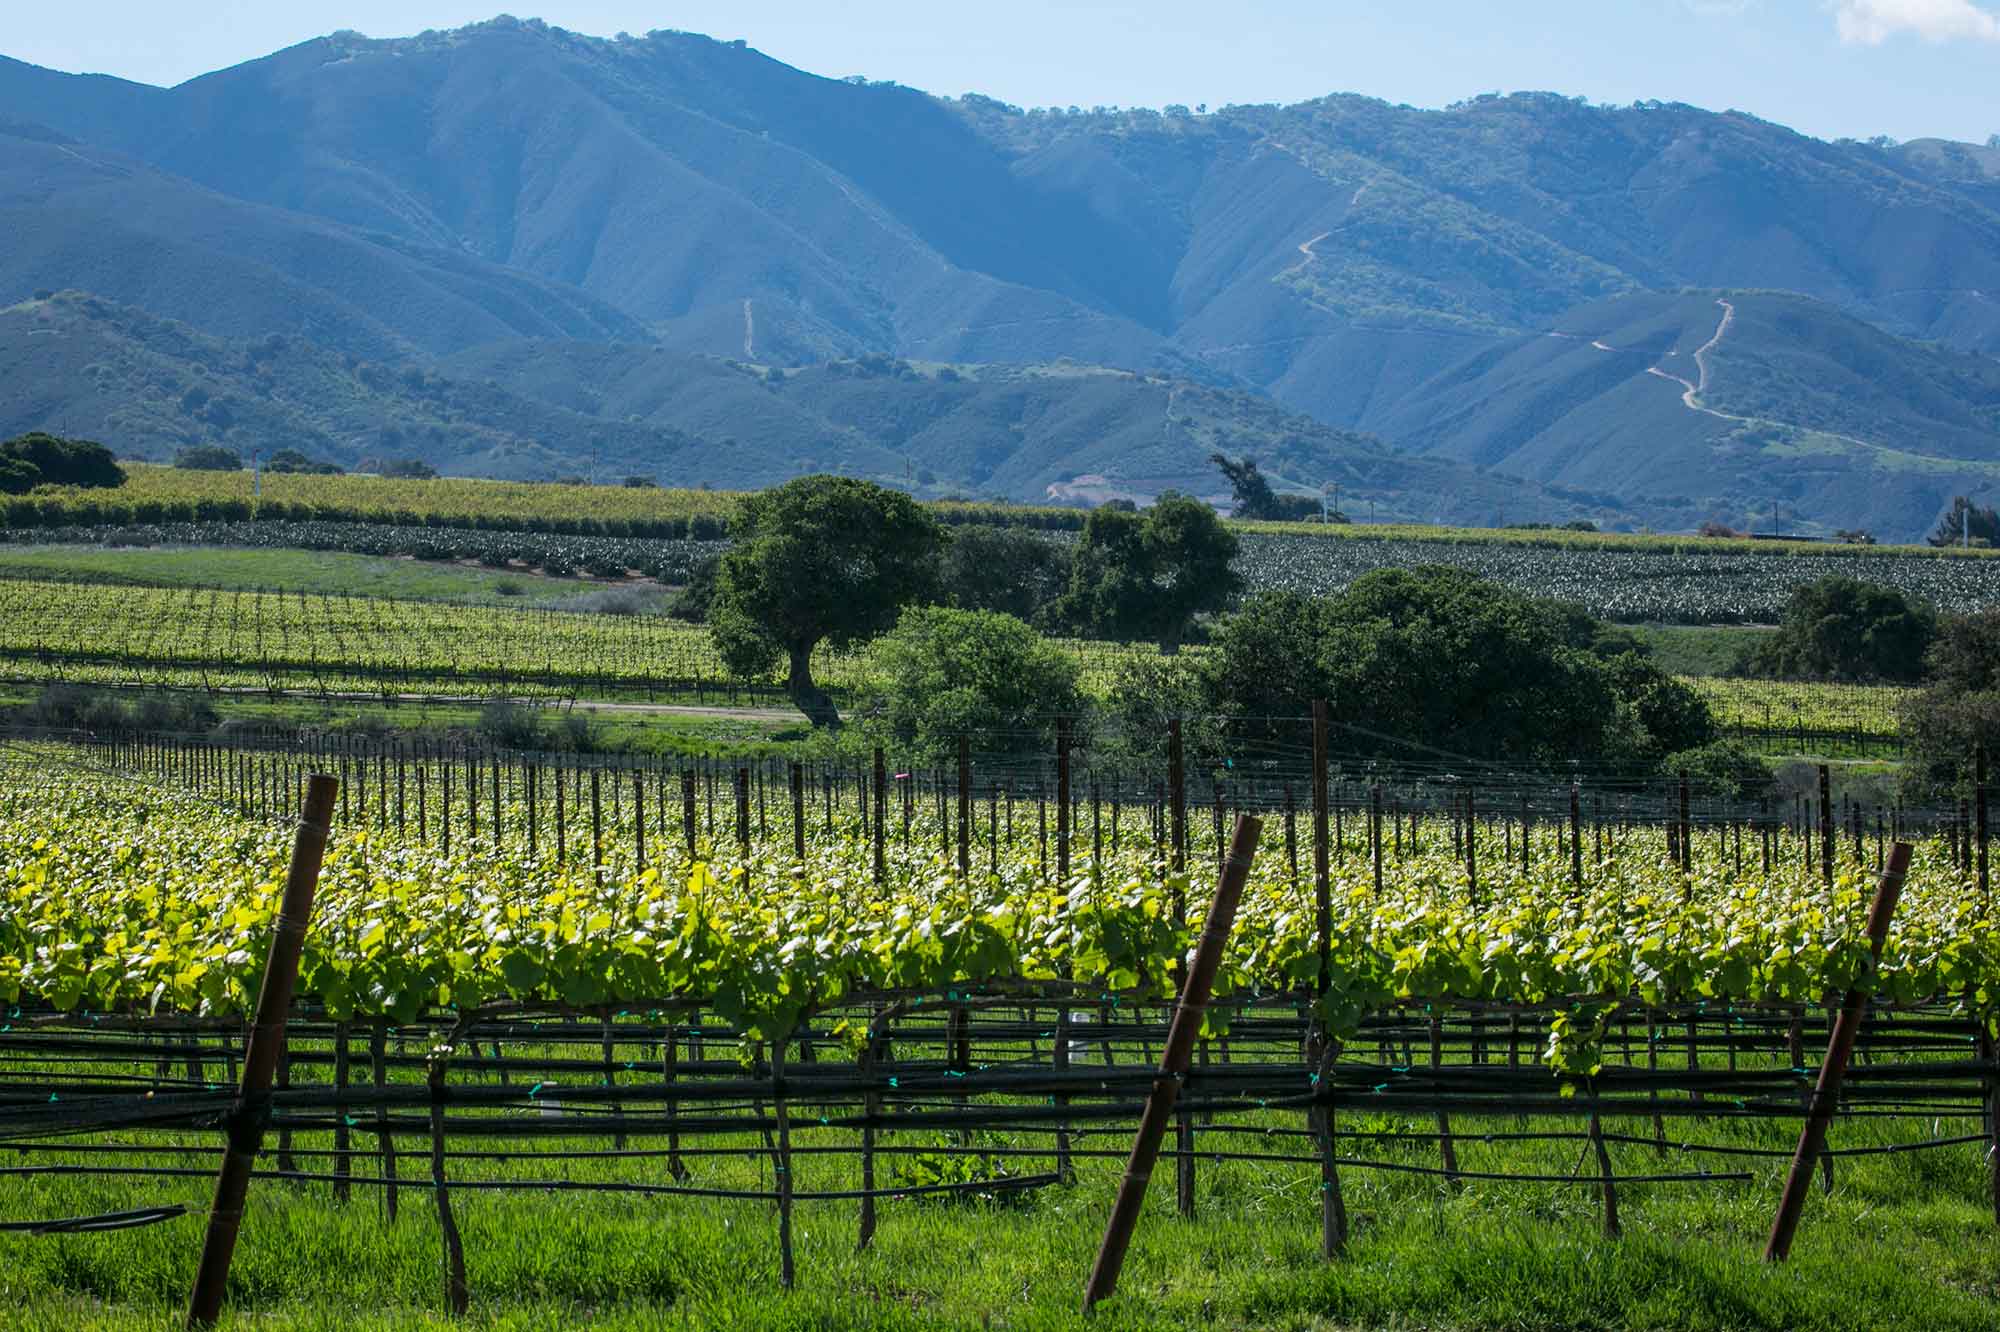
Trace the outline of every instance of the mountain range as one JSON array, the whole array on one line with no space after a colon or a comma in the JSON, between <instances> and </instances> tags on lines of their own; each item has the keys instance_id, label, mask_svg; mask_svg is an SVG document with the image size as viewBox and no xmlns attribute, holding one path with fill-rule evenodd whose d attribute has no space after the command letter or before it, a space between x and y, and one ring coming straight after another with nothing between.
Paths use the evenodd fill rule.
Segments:
<instances>
[{"instance_id":1,"label":"mountain range","mask_svg":"<svg viewBox=\"0 0 2000 1332\"><path fill-rule=\"evenodd\" d=\"M1351 96L1205 113L1021 108L799 72L740 44L669 32L605 40L509 18L387 42L343 32L166 89L0 61L0 306L26 312L40 292L85 291L122 323L159 318L230 346L280 335L308 354L377 364L498 396L451 439L405 431L411 447L452 468L522 473L579 458L579 439L671 480L745 484L825 465L934 488L1039 499L1216 489L1205 430L1180 428L1178 405L1213 397L1212 418L1286 486L1315 489L1344 459L1414 493L1396 509L1490 520L1526 505L1623 524L1745 523L1780 501L1789 526L1915 536L1950 499L2000 480L2000 151L1944 142L1824 143L1752 117L1660 102L1609 108L1547 94L1488 96L1432 112ZM284 428L321 431L332 453L374 451L366 419L298 394ZM38 425L111 398L79 372L37 385ZM239 415L175 429L254 445L280 426ZM1010 417L1055 386L1072 416ZM113 445L156 455L176 433L155 431Z\"/></svg>"}]
</instances>

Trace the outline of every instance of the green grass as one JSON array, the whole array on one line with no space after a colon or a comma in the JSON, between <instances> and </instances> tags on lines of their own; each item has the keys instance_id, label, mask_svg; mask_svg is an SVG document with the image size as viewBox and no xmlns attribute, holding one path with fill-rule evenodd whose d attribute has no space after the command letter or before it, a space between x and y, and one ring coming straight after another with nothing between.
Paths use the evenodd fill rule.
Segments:
<instances>
[{"instance_id":1,"label":"green grass","mask_svg":"<svg viewBox=\"0 0 2000 1332\"><path fill-rule=\"evenodd\" d=\"M438 600L487 605L553 606L604 590L604 582L480 568L474 566L309 550L200 547L113 548L86 546L43 545L0 548L0 577L51 579L67 582L174 588L262 589L394 599Z\"/></svg>"},{"instance_id":2,"label":"green grass","mask_svg":"<svg viewBox=\"0 0 2000 1332\"><path fill-rule=\"evenodd\" d=\"M1729 674L1739 660L1773 631L1765 628L1731 626L1636 625L1628 627L1650 648L1654 662L1673 675L1710 677Z\"/></svg>"},{"instance_id":3,"label":"green grass","mask_svg":"<svg viewBox=\"0 0 2000 1332\"><path fill-rule=\"evenodd\" d=\"M463 1325L442 1316L441 1239L424 1190L405 1187L400 1221L387 1228L366 1189L341 1208L321 1185L254 1184L231 1279L226 1327L336 1332L425 1326L524 1329L909 1328L1560 1329L1989 1329L2000 1325L1993 1224L1976 1147L1841 1161L1833 1195L1813 1191L1791 1264L1767 1268L1758 1258L1783 1163L1758 1161L1756 1182L1624 1188L1625 1239L1604 1240L1590 1188L1470 1182L1456 1191L1433 1179L1350 1170L1343 1173L1356 1235L1347 1258L1327 1266L1318 1259L1316 1175L1305 1165L1202 1164L1199 1219L1174 1217L1169 1170L1158 1174L1116 1297L1086 1323L1076 1306L1108 1209L1119 1164L1090 1161L1077 1188L1044 1190L1020 1205L887 1203L874 1250L855 1253L854 1203L800 1203L797 1222L799 1289L777 1290L775 1216L764 1202L456 1192L474 1305ZM0 1237L0 1302L17 1330L176 1328L200 1243L201 1221L188 1217L145 1230L88 1236ZM171 1180L140 1186L62 1178L9 1182L6 1217L42 1217L208 1196L205 1181ZM1505 1150L1509 1169L1572 1169L1573 1145ZM1689 1134L1777 1142L1791 1130L1773 1125ZM705 1176L769 1178L765 1164L696 1165ZM1493 1168L1502 1149L1462 1144L1466 1169ZM844 1166L810 1157L801 1184L815 1188ZM1623 1170L1651 1168L1650 1149L1613 1147ZM1122 1146L1122 1129L1092 1140L1095 1146Z\"/></svg>"}]
</instances>

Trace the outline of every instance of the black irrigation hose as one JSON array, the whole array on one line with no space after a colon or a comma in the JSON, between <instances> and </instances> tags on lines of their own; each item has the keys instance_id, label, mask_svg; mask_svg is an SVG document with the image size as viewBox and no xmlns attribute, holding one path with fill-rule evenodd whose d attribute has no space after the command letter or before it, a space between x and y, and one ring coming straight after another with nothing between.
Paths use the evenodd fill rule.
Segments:
<instances>
[{"instance_id":1,"label":"black irrigation hose","mask_svg":"<svg viewBox=\"0 0 2000 1332\"><path fill-rule=\"evenodd\" d=\"M0 1232L24 1233L34 1235L90 1233L138 1228L177 1218L188 1213L188 1207L180 1204L167 1205L79 1217L42 1221L0 1222Z\"/></svg>"}]
</instances>

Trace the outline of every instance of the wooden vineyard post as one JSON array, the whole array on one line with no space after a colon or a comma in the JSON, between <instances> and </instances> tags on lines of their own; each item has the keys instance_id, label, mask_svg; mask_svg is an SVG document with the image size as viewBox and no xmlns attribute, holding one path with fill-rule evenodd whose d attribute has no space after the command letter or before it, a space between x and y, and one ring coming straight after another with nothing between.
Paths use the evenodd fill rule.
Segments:
<instances>
[{"instance_id":1,"label":"wooden vineyard post","mask_svg":"<svg viewBox=\"0 0 2000 1332\"><path fill-rule=\"evenodd\" d=\"M591 800L591 853L594 881L598 891L602 890L604 878L603 868L601 785L602 769L594 766L591 770L590 794Z\"/></svg>"},{"instance_id":2,"label":"wooden vineyard post","mask_svg":"<svg viewBox=\"0 0 2000 1332\"><path fill-rule=\"evenodd\" d=\"M345 1097L350 1082L351 1056L349 1045L349 1025L345 1022L337 1022L334 1027L334 1082L338 1093L335 1108L333 1172L336 1178L333 1187L335 1201L344 1204L350 1200L351 1146L350 1119Z\"/></svg>"},{"instance_id":3,"label":"wooden vineyard post","mask_svg":"<svg viewBox=\"0 0 2000 1332\"><path fill-rule=\"evenodd\" d=\"M1678 844L1681 860L1681 865L1684 875L1691 876L1693 871L1692 859L1693 855L1692 834L1690 818L1690 787L1688 778L1684 775L1679 779L1678 792Z\"/></svg>"},{"instance_id":4,"label":"wooden vineyard post","mask_svg":"<svg viewBox=\"0 0 2000 1332\"><path fill-rule=\"evenodd\" d=\"M1846 1065L1858 1035L1868 1000L1866 991L1850 989L1834 1021L1827 1049L1764 1253L1765 1262L1782 1262L1788 1257L1809 1188L1813 1165L1823 1152L1828 1125L1837 1106ZM1879 960L1913 852L1909 842L1894 843L1867 919L1866 932L1872 959Z\"/></svg>"},{"instance_id":5,"label":"wooden vineyard post","mask_svg":"<svg viewBox=\"0 0 2000 1332\"><path fill-rule=\"evenodd\" d=\"M1477 835L1477 793L1475 787L1468 785L1465 794L1465 835L1464 850L1469 896L1475 909L1481 904L1478 882L1476 845Z\"/></svg>"},{"instance_id":6,"label":"wooden vineyard post","mask_svg":"<svg viewBox=\"0 0 2000 1332\"><path fill-rule=\"evenodd\" d=\"M793 760L789 765L788 776L793 828L793 841L795 860L802 866L805 860L805 816L804 771L801 761Z\"/></svg>"},{"instance_id":7,"label":"wooden vineyard post","mask_svg":"<svg viewBox=\"0 0 2000 1332\"><path fill-rule=\"evenodd\" d=\"M1315 700L1312 707L1312 776L1311 781L1315 923L1317 958L1314 995L1316 1009L1311 1026L1318 1068L1316 1088L1324 1088L1338 1051L1326 1028L1322 1006L1331 984L1331 905L1328 824L1329 797L1327 767L1329 740L1329 710L1326 700ZM1330 1261L1344 1252L1347 1239L1347 1216L1337 1167L1334 1112L1330 1102L1314 1106L1310 1125L1318 1133L1321 1162L1322 1258Z\"/></svg>"},{"instance_id":8,"label":"wooden vineyard post","mask_svg":"<svg viewBox=\"0 0 2000 1332\"><path fill-rule=\"evenodd\" d=\"M961 883L969 881L972 816L970 737L962 734L957 738L956 755L956 862ZM1059 854L1066 861L1067 853L1066 844L1059 844ZM1062 826L1061 820L1066 818L1066 812L1059 815L1059 830Z\"/></svg>"},{"instance_id":9,"label":"wooden vineyard post","mask_svg":"<svg viewBox=\"0 0 2000 1332\"><path fill-rule=\"evenodd\" d=\"M739 766L734 775L733 791L735 806L735 819L738 847L746 853L752 840L750 817L750 773L748 768Z\"/></svg>"},{"instance_id":10,"label":"wooden vineyard post","mask_svg":"<svg viewBox=\"0 0 2000 1332\"><path fill-rule=\"evenodd\" d=\"M1169 779L1171 856L1169 861L1176 876L1185 869L1187 845L1186 810L1182 724L1179 718L1169 720ZM1185 898L1183 890L1176 886L1174 893L1175 923L1185 925Z\"/></svg>"},{"instance_id":11,"label":"wooden vineyard post","mask_svg":"<svg viewBox=\"0 0 2000 1332\"><path fill-rule=\"evenodd\" d=\"M1088 1280L1082 1307L1085 1314L1115 1290L1164 1134L1188 1066L1210 993L1256 851L1262 822L1255 816L1239 814L1216 894L1173 1015L1170 1030L1098 1254Z\"/></svg>"},{"instance_id":12,"label":"wooden vineyard post","mask_svg":"<svg viewBox=\"0 0 2000 1332\"><path fill-rule=\"evenodd\" d=\"M1372 864L1372 879L1375 896L1379 901L1383 888L1383 855L1382 832L1383 793L1380 783L1371 783L1369 813L1369 841Z\"/></svg>"},{"instance_id":13,"label":"wooden vineyard post","mask_svg":"<svg viewBox=\"0 0 2000 1332\"><path fill-rule=\"evenodd\" d=\"M1974 832L1976 843L1976 871L1982 914L1990 908L1989 849L1987 774L1987 757L1985 748L1982 743L1975 749Z\"/></svg>"},{"instance_id":14,"label":"wooden vineyard post","mask_svg":"<svg viewBox=\"0 0 2000 1332\"><path fill-rule=\"evenodd\" d=\"M567 839L567 822L566 797L563 767L559 761L554 767L554 804L556 847L556 860L559 866L566 861Z\"/></svg>"},{"instance_id":15,"label":"wooden vineyard post","mask_svg":"<svg viewBox=\"0 0 2000 1332\"><path fill-rule=\"evenodd\" d=\"M384 1196L386 1219L392 1226L397 1219L398 1205L396 1153L390 1127L389 1110L386 1100L378 1099L387 1082L386 1065L387 1018L377 1018L371 1026L370 1037L371 1081L378 1095L376 1119L382 1173L385 1181Z\"/></svg>"},{"instance_id":16,"label":"wooden vineyard post","mask_svg":"<svg viewBox=\"0 0 2000 1332\"><path fill-rule=\"evenodd\" d=\"M1186 926L1186 897L1183 879L1187 873L1189 843L1188 837L1183 729L1181 718L1173 718L1169 724L1169 793L1171 804L1171 867L1174 883L1171 898L1174 925ZM1194 1128L1191 1116L1183 1114L1175 1119L1176 1147L1175 1168L1177 1209L1182 1217L1192 1217L1195 1205L1195 1190L1193 1160ZM1177 984L1185 983L1186 973L1185 965L1177 961L1172 968L1172 980Z\"/></svg>"},{"instance_id":17,"label":"wooden vineyard post","mask_svg":"<svg viewBox=\"0 0 2000 1332\"><path fill-rule=\"evenodd\" d=\"M445 1293L448 1306L454 1315L462 1316L469 1307L469 1296L462 1242L451 1203L445 1173L444 1093L447 1065L467 1024L467 1019L462 1017L443 1046L431 1049L427 1063L426 1085L429 1094L430 1164L433 1191L445 1253Z\"/></svg>"},{"instance_id":18,"label":"wooden vineyard post","mask_svg":"<svg viewBox=\"0 0 2000 1332\"><path fill-rule=\"evenodd\" d=\"M1819 846L1822 879L1825 887L1831 892L1834 875L1834 834L1830 788L1830 771L1828 765L1822 764L1817 768L1819 827Z\"/></svg>"},{"instance_id":19,"label":"wooden vineyard post","mask_svg":"<svg viewBox=\"0 0 2000 1332\"><path fill-rule=\"evenodd\" d=\"M1058 882L1066 886L1069 880L1071 861L1070 845L1072 832L1071 805L1072 794L1070 749L1071 745L1071 722L1066 716L1057 722L1056 758L1058 804L1056 840ZM961 800L963 809L966 797L962 795Z\"/></svg>"},{"instance_id":20,"label":"wooden vineyard post","mask_svg":"<svg viewBox=\"0 0 2000 1332\"><path fill-rule=\"evenodd\" d=\"M632 775L634 798L634 828L635 870L642 875L646 867L645 834L645 810L643 777L636 769ZM498 835L498 820L496 811L496 839Z\"/></svg>"},{"instance_id":21,"label":"wooden vineyard post","mask_svg":"<svg viewBox=\"0 0 2000 1332\"><path fill-rule=\"evenodd\" d=\"M886 767L883 749L875 747L872 754L875 816L871 828L873 843L873 876L877 886L886 882L886 846L887 804Z\"/></svg>"},{"instance_id":22,"label":"wooden vineyard post","mask_svg":"<svg viewBox=\"0 0 2000 1332\"><path fill-rule=\"evenodd\" d=\"M200 1261L190 1298L187 1325L192 1328L210 1327L218 1318L256 1155L261 1147L273 1073L285 1040L285 1026L338 788L334 778L316 773L310 779L304 810L296 831L290 865L242 1069L237 1100L228 1117L228 1136Z\"/></svg>"},{"instance_id":23,"label":"wooden vineyard post","mask_svg":"<svg viewBox=\"0 0 2000 1332\"><path fill-rule=\"evenodd\" d=\"M697 854L699 827L696 773L690 769L682 773L682 818L684 842L691 863Z\"/></svg>"},{"instance_id":24,"label":"wooden vineyard post","mask_svg":"<svg viewBox=\"0 0 2000 1332\"><path fill-rule=\"evenodd\" d=\"M1616 1240L1622 1236L1615 1177L1603 1134L1594 1082L1590 1090L1591 1104L1587 1132L1600 1172L1600 1186L1603 1208L1603 1234L1608 1239Z\"/></svg>"},{"instance_id":25,"label":"wooden vineyard post","mask_svg":"<svg viewBox=\"0 0 2000 1332\"><path fill-rule=\"evenodd\" d=\"M1580 784L1572 783L1570 790L1570 844L1572 881L1573 887L1580 891L1583 883L1581 836L1581 813Z\"/></svg>"}]
</instances>

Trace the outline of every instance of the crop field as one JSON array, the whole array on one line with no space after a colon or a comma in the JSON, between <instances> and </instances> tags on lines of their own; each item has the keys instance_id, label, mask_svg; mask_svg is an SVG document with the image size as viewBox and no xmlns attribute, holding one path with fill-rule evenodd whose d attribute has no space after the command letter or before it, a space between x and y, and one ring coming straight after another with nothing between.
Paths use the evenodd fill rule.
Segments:
<instances>
[{"instance_id":1,"label":"crop field","mask_svg":"<svg viewBox=\"0 0 2000 1332\"><path fill-rule=\"evenodd\" d=\"M1596 543L1500 539L1493 533L1410 532L1369 528L1341 536L1326 535L1339 529L1271 530L1268 525L1237 525L1243 548L1236 565L1248 588L1330 594L1373 569L1439 564L1463 568L1521 590L1573 601L1599 617L1622 622L1695 625L1774 624L1793 589L1834 574L1885 583L1948 611L1965 612L2000 604L2000 566L1982 554L1771 543L1649 539ZM426 525L410 513L388 522L301 516L156 521L47 528L28 526L0 527L0 540L16 543L331 551L432 561L478 561L497 568L518 567L556 576L582 574L618 580L634 573L675 585L727 546L720 534L704 538L626 535L581 523L582 532L517 530L494 518L475 525ZM1074 542L1074 533L1049 531L1050 541Z\"/></svg>"},{"instance_id":2,"label":"crop field","mask_svg":"<svg viewBox=\"0 0 2000 1332\"><path fill-rule=\"evenodd\" d=\"M203 471L128 462L126 485L115 490L54 488L26 497L0 497L0 526L9 529L158 523L310 520L604 536L705 539L722 536L741 496L740 492L606 485L509 482L470 478L400 479L368 475L264 474L259 480L249 471ZM946 522L996 522L1039 528L1079 528L1084 516L1081 510L941 501L929 506Z\"/></svg>"},{"instance_id":3,"label":"crop field","mask_svg":"<svg viewBox=\"0 0 2000 1332\"><path fill-rule=\"evenodd\" d=\"M1830 740L1839 742L1852 752L1894 751L1901 739L1900 709L1915 691L1897 686L1784 681L1721 677L1687 677L1685 681L1709 704L1719 725L1731 734L1792 749Z\"/></svg>"},{"instance_id":4,"label":"crop field","mask_svg":"<svg viewBox=\"0 0 2000 1332\"><path fill-rule=\"evenodd\" d=\"M704 628L655 614L612 614L347 596L190 588L170 589L0 578L0 672L26 683L143 684L223 690L512 696L670 693L697 690L771 694L779 677L733 683ZM1082 664L1085 686L1102 692L1129 656L1158 654L1152 645L1062 640ZM867 655L824 648L814 658L819 682L850 695L867 687Z\"/></svg>"},{"instance_id":5,"label":"crop field","mask_svg":"<svg viewBox=\"0 0 2000 1332\"><path fill-rule=\"evenodd\" d=\"M723 540L662 539L473 528L435 527L302 519L288 520L165 523L52 529L15 528L0 533L8 543L37 550L53 564L54 541L85 551L164 548L180 551L207 549L226 556L229 552L272 552L279 560L308 552L332 552L430 562L477 562L492 569L523 567L556 577L582 574L620 580L634 573L670 584L684 584L694 569L726 548Z\"/></svg>"},{"instance_id":6,"label":"crop field","mask_svg":"<svg viewBox=\"0 0 2000 1332\"><path fill-rule=\"evenodd\" d=\"M298 593L142 588L0 578L0 674L18 683L136 684L231 691L438 696L672 696L781 698L779 677L732 681L703 628L656 615L616 615ZM1692 681L1731 733L1788 748L1830 740L1862 753L1895 746L1902 691L1891 687L1802 685L1728 678L1700 678ZM1101 696L1112 690L1126 661L1158 653L1153 645L1061 640L1082 665L1085 689ZM867 690L871 679L868 655L822 648L813 665L820 684L852 697Z\"/></svg>"},{"instance_id":7,"label":"crop field","mask_svg":"<svg viewBox=\"0 0 2000 1332\"><path fill-rule=\"evenodd\" d=\"M202 588L137 590L23 579L0 581L0 656L16 681L163 685L231 690L532 696L537 694L729 691L733 685L702 628L655 616L625 616ZM1732 732L1774 739L1847 737L1863 745L1894 741L1902 690L1873 686L1828 686L1718 678L1693 681ZM1085 686L1100 693L1110 688L1126 658L1155 653L1152 647L1069 640L1068 647L1085 665ZM814 664L821 683L850 694L867 686L866 656L825 650ZM767 693L776 689L776 676L753 684Z\"/></svg>"},{"instance_id":8,"label":"crop field","mask_svg":"<svg viewBox=\"0 0 2000 1332\"><path fill-rule=\"evenodd\" d=\"M764 766L740 800L711 768L575 768L560 792L546 761L497 754L414 761L392 747L293 754L200 745L138 751L54 748L74 775L43 774L30 750L10 749L0 778L0 868L13 905L0 934L0 998L38 997L64 1009L241 1013L263 963L246 945L267 923L288 840L285 827L245 825L245 814L283 815L298 775L317 762L350 777L303 983L337 1015L415 1016L433 1003L470 1008L497 998L621 1004L728 979L727 1018L768 1035L793 1025L805 1007L853 992L1088 976L1117 991L1157 989L1201 924L1185 875L1167 874L1156 783L1125 777L1109 799L1083 774L1067 826L1075 846L1051 852L1049 785L1009 763L984 780L960 830L943 784L918 789L900 773L874 871L866 774L831 768L810 773L802 821ZM1784 817L1749 826L1720 815L1690 836L1685 869L1666 858L1672 827L1642 822L1631 792L1598 802L1576 848L1539 791L1527 832L1504 791L1493 794L1474 835L1486 857L1472 869L1458 822L1428 814L1380 835L1354 810L1330 834L1335 983L1322 1016L1347 1035L1362 1012L1393 1001L1489 1000L1534 1005L1559 996L1636 994L1646 1001L1815 1001L1855 979L1863 888L1881 858L1883 828L1842 818L1828 847ZM1951 840L1924 841L1875 985L1895 1000L2000 988L2000 955L1987 952L1987 905ZM1285 991L1310 980L1316 967L1311 902L1302 896L1294 830L1291 851L1260 860L1239 917L1242 940L1217 993ZM1278 785L1247 780L1214 789L1214 823L1198 807L1185 838L1189 864L1219 864L1224 809L1275 802ZM1583 1073L1597 1052L1584 1032L1549 1042L1555 1072ZM118 780L151 766L182 792ZM947 859L961 834L978 854L961 875ZM1382 880L1376 885L1371 836L1382 843Z\"/></svg>"},{"instance_id":9,"label":"crop field","mask_svg":"<svg viewBox=\"0 0 2000 1332\"><path fill-rule=\"evenodd\" d=\"M1877 554L1866 548L1684 541L1674 544L1551 543L1359 537L1328 539L1312 533L1277 535L1245 531L1237 568L1252 588L1281 588L1309 594L1331 593L1375 569L1437 564L1462 568L1520 590L1573 602L1599 617L1615 621L1684 624L1775 624L1792 590L1833 574L1886 584L1948 612L1969 612L2000 604L2000 566L1988 559L1914 550Z\"/></svg>"},{"instance_id":10,"label":"crop field","mask_svg":"<svg viewBox=\"0 0 2000 1332\"><path fill-rule=\"evenodd\" d=\"M1618 793L1593 791L1572 823L1539 791L1531 823L1497 792L1472 824L1437 814L1370 819L1366 789L1332 793L1324 928L1316 924L1311 823L1275 781L1194 794L1183 852L1152 781L1104 787L1080 771L1068 805L1033 797L1022 765L980 758L968 788L830 770L741 769L560 767L535 756L239 749L133 740L0 750L0 989L10 1005L0 1123L16 1165L0 1223L139 1208L160 1223L142 1231L0 1237L19 1326L160 1326L187 1290L217 1139L294 835L299 775L320 768L343 776L231 1300L251 1326L400 1326L469 1298L473 1326L760 1326L818 1327L1007 1325L1068 1327L1158 1048L1175 967L1206 923L1226 806L1265 817L1192 1072L1122 1289L1094 1325L1284 1327L1393 1322L1419 1306L1442 1326L1841 1327L1863 1303L1892 1328L1991 1326L1991 1212L1975 1034L2000 986L1989 898L1961 843L1905 823L1919 847L1878 965L1861 930L1884 833L1709 810L1689 828L1645 819ZM1859 985L1877 1006L1827 1160L1789 1268L1755 1263L1826 1026L1826 997ZM1342 1254L1320 1255L1330 1196L1341 1199Z\"/></svg>"},{"instance_id":11,"label":"crop field","mask_svg":"<svg viewBox=\"0 0 2000 1332\"><path fill-rule=\"evenodd\" d=\"M259 482L249 471L201 471L127 462L127 484L115 491L54 488L29 496L0 499L0 528L295 519L601 535L698 538L722 536L741 494L727 491L498 481L456 477L416 480L363 475L264 474ZM1873 561L1909 558L1993 559L1994 550L1940 552L1927 547L1859 546L1820 542L1515 528L1460 528L1399 524L1236 523L1241 533L1338 541L1495 545L1533 549L1668 554L1716 554ZM945 501L928 504L947 523L988 522L1051 530L1079 530L1087 513L1079 508Z\"/></svg>"}]
</instances>

